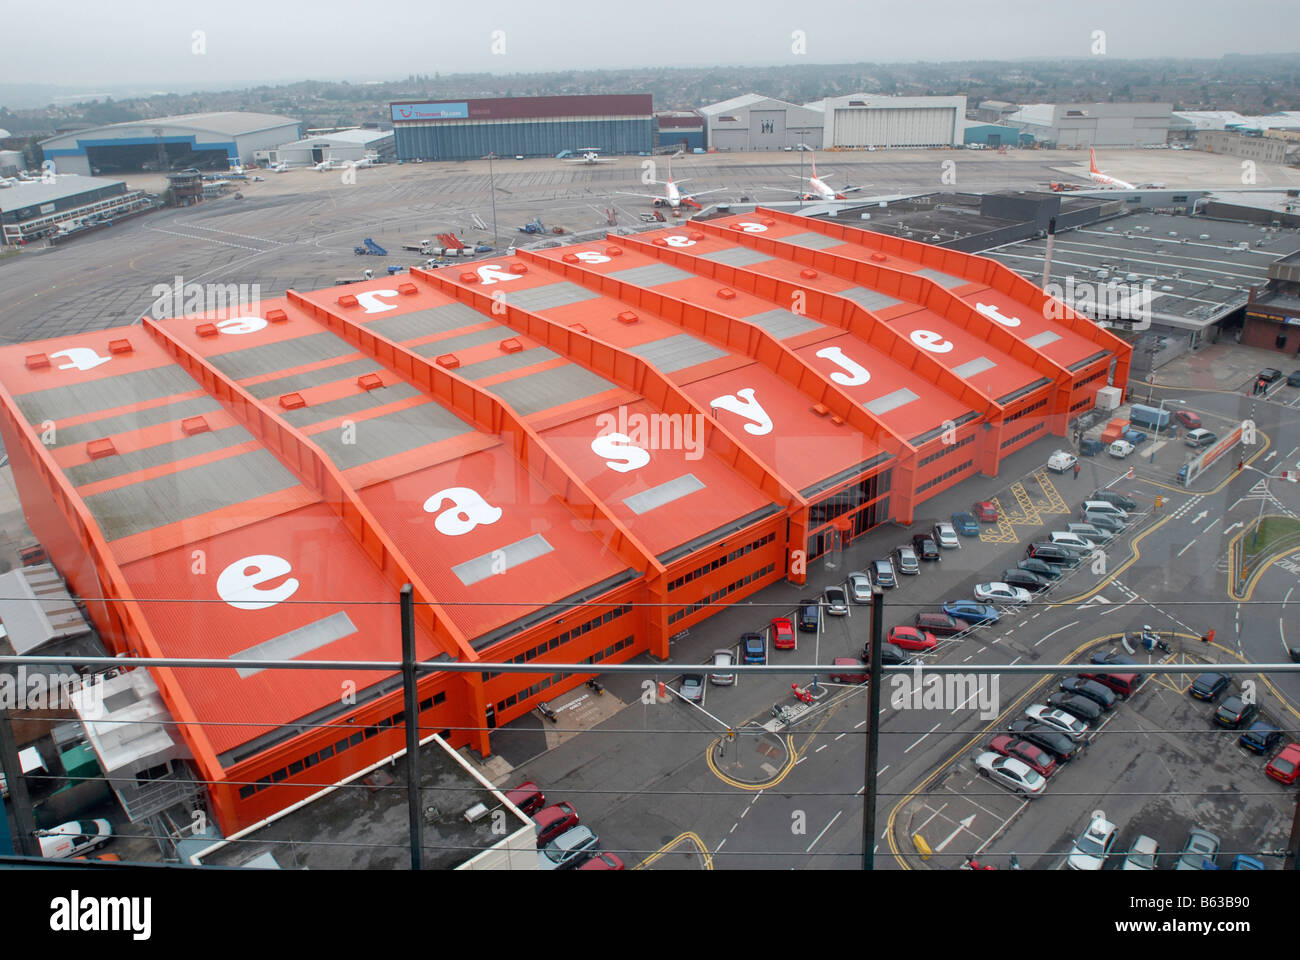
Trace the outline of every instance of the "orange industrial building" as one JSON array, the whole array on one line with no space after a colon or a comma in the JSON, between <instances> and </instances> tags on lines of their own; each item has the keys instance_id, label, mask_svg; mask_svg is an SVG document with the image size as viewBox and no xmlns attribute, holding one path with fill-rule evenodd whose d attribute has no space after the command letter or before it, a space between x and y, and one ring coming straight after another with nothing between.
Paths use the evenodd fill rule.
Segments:
<instances>
[{"instance_id":1,"label":"orange industrial building","mask_svg":"<svg viewBox=\"0 0 1300 960\"><path fill-rule=\"evenodd\" d=\"M0 349L0 428L30 525L113 651L147 656L272 659L400 660L399 587L414 584L420 658L539 663L538 674L433 673L420 679L420 727L487 755L493 730L583 679L547 674L544 663L621 661L646 652L666 657L670 636L779 579L803 580L803 564L830 548L833 530L849 540L888 520L910 523L922 502L975 473L996 474L1004 456L1067 425L1107 384L1127 384L1131 347L1069 309L1047 310L1043 291L989 259L761 208L758 212L561 247L268 300L235 317L189 316ZM226 836L403 749L399 675L241 669L150 669Z\"/></svg>"}]
</instances>

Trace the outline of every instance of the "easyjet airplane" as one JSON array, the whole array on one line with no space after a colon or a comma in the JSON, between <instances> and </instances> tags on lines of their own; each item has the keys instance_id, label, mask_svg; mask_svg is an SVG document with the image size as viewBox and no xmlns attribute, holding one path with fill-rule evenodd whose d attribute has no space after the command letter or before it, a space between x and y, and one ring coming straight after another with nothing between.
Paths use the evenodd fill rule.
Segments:
<instances>
[{"instance_id":1,"label":"easyjet airplane","mask_svg":"<svg viewBox=\"0 0 1300 960\"><path fill-rule=\"evenodd\" d=\"M808 178L799 177L792 174L793 178L808 182L810 186L810 191L802 196L802 200L827 200L846 199L847 194L861 190L865 186L870 186L870 184L859 186L846 187L838 191L830 187L824 182L826 178L818 178L815 167L815 154L813 154L811 168L812 176Z\"/></svg>"},{"instance_id":2,"label":"easyjet airplane","mask_svg":"<svg viewBox=\"0 0 1300 960\"><path fill-rule=\"evenodd\" d=\"M1089 174L1091 179L1095 182L1111 187L1130 190L1135 189L1134 185L1102 173L1098 168L1095 155L1095 149L1090 148L1090 169Z\"/></svg>"},{"instance_id":3,"label":"easyjet airplane","mask_svg":"<svg viewBox=\"0 0 1300 960\"><path fill-rule=\"evenodd\" d=\"M621 194L643 197L652 199L654 207L667 206L673 208L679 208L683 203L701 210L703 206L695 201L695 197L708 193L721 192L722 188L686 193L679 190L678 184L687 182L687 180L674 181L671 172L671 157L668 161L668 177L667 181L650 180L645 182L665 185L665 194L661 196L627 192L628 191L616 191Z\"/></svg>"}]
</instances>

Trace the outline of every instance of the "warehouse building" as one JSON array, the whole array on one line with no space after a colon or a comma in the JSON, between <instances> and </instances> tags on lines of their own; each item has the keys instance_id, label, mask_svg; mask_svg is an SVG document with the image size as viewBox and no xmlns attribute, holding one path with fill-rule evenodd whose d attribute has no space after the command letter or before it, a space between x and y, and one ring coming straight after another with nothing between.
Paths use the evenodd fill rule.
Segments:
<instances>
[{"instance_id":1,"label":"warehouse building","mask_svg":"<svg viewBox=\"0 0 1300 960\"><path fill-rule=\"evenodd\" d=\"M805 144L819 149L824 139L824 115L818 110L751 93L702 107L700 112L707 124L708 147L721 151L781 150Z\"/></svg>"},{"instance_id":2,"label":"warehouse building","mask_svg":"<svg viewBox=\"0 0 1300 960\"><path fill-rule=\"evenodd\" d=\"M332 132L326 135L310 137L272 149L258 152L257 160L272 164L284 163L290 166L305 166L318 164L327 160L342 162L357 162L368 156L376 156L385 161L396 159L394 132L365 129L351 129Z\"/></svg>"},{"instance_id":3,"label":"warehouse building","mask_svg":"<svg viewBox=\"0 0 1300 960\"><path fill-rule=\"evenodd\" d=\"M554 156L562 151L588 147L610 154L650 154L654 145L654 120L651 94L559 96L448 101L401 101L390 104L398 162L414 160L454 160L477 159L493 153L500 157Z\"/></svg>"},{"instance_id":4,"label":"warehouse building","mask_svg":"<svg viewBox=\"0 0 1300 960\"><path fill-rule=\"evenodd\" d=\"M1275 350L1285 355L1300 356L1300 251L1277 260L1268 267L1268 282L1263 289L1252 289L1245 311L1241 342L1251 346Z\"/></svg>"},{"instance_id":5,"label":"warehouse building","mask_svg":"<svg viewBox=\"0 0 1300 960\"><path fill-rule=\"evenodd\" d=\"M958 146L962 144L966 105L965 96L931 97L899 97L863 94L829 98L807 105L821 112L824 119L824 148L860 149L866 148Z\"/></svg>"},{"instance_id":6,"label":"warehouse building","mask_svg":"<svg viewBox=\"0 0 1300 960\"><path fill-rule=\"evenodd\" d=\"M1064 104L1029 104L1006 116L1006 122L1019 128L1039 142L1066 148L1087 147L1132 147L1167 143L1172 115L1172 103L1068 103Z\"/></svg>"},{"instance_id":7,"label":"warehouse building","mask_svg":"<svg viewBox=\"0 0 1300 960\"><path fill-rule=\"evenodd\" d=\"M1195 133L1195 148L1209 152L1248 159L1261 163L1281 164L1286 161L1288 150L1293 147L1283 138L1262 136L1258 134L1250 135L1236 131L1224 130L1220 131L1206 130Z\"/></svg>"},{"instance_id":8,"label":"warehouse building","mask_svg":"<svg viewBox=\"0 0 1300 960\"><path fill-rule=\"evenodd\" d=\"M91 178L68 174L57 174L52 179L16 181L0 190L0 243L11 245L24 243L48 234L61 224L91 216L110 218L142 209L153 204L142 191L127 191L127 185L121 181Z\"/></svg>"},{"instance_id":9,"label":"warehouse building","mask_svg":"<svg viewBox=\"0 0 1300 960\"><path fill-rule=\"evenodd\" d=\"M0 348L0 431L29 524L113 651L235 660L232 668L149 670L227 838L400 751L408 723L487 756L496 729L584 681L547 671L547 662L617 663L645 653L667 658L671 636L784 578L804 583L806 562L888 521L912 523L924 502L974 474L996 475L1004 458L1040 438L1060 435L1103 386L1128 383L1131 348L1078 313L1050 309L1044 292L993 260L760 207L755 213L533 251L506 258L286 296L251 306L237 321L197 315ZM405 716L399 674L239 668L240 659L400 659L400 620L395 598L405 583L413 585L417 657L424 661L533 663L535 674L433 671L418 679L419 717ZM54 360L75 345L83 363Z\"/></svg>"},{"instance_id":10,"label":"warehouse building","mask_svg":"<svg viewBox=\"0 0 1300 960\"><path fill-rule=\"evenodd\" d=\"M700 113L693 111L673 111L658 113L655 118L657 133L656 148L658 152L666 152L673 149L688 152L708 149L707 125Z\"/></svg>"},{"instance_id":11,"label":"warehouse building","mask_svg":"<svg viewBox=\"0 0 1300 960\"><path fill-rule=\"evenodd\" d=\"M131 171L188 168L222 170L239 163L252 163L257 150L271 148L297 139L301 134L300 123L288 117L246 112L219 112L184 115L118 123L60 134L40 142L46 159L54 161L59 172L86 176Z\"/></svg>"}]
</instances>

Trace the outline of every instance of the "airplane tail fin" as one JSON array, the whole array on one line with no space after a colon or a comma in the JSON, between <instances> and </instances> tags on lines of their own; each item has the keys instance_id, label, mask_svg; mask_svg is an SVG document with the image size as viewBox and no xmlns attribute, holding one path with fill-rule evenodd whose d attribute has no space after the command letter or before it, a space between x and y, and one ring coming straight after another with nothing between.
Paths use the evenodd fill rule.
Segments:
<instances>
[{"instance_id":1,"label":"airplane tail fin","mask_svg":"<svg viewBox=\"0 0 1300 960\"><path fill-rule=\"evenodd\" d=\"M1090 173L1100 173L1097 164L1095 154L1095 148L1090 148Z\"/></svg>"}]
</instances>

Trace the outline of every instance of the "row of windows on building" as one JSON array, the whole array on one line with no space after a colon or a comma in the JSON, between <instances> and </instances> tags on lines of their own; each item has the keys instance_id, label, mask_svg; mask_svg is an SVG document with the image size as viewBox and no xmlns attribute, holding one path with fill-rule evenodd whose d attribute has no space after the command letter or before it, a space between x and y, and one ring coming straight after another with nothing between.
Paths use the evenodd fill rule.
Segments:
<instances>
[{"instance_id":1,"label":"row of windows on building","mask_svg":"<svg viewBox=\"0 0 1300 960\"><path fill-rule=\"evenodd\" d=\"M1109 368L1102 368L1075 384L1073 389L1077 390L1082 387L1097 380L1108 376Z\"/></svg>"},{"instance_id":2,"label":"row of windows on building","mask_svg":"<svg viewBox=\"0 0 1300 960\"><path fill-rule=\"evenodd\" d=\"M1048 398L1043 398L1037 402L1022 409L1004 419L1003 423L1010 423L1022 418L1036 410L1040 409L1046 406L1048 402Z\"/></svg>"},{"instance_id":3,"label":"row of windows on building","mask_svg":"<svg viewBox=\"0 0 1300 960\"><path fill-rule=\"evenodd\" d=\"M852 486L843 489L809 506L809 520L812 525L828 522L875 499L880 495L889 491L892 483L892 470L886 470L875 474Z\"/></svg>"},{"instance_id":4,"label":"row of windows on building","mask_svg":"<svg viewBox=\"0 0 1300 960\"><path fill-rule=\"evenodd\" d=\"M917 466L922 467L961 448L975 441L975 435L972 433L954 443L944 445L942 449L919 460Z\"/></svg>"},{"instance_id":5,"label":"row of windows on building","mask_svg":"<svg viewBox=\"0 0 1300 960\"><path fill-rule=\"evenodd\" d=\"M955 476L972 467L974 460L969 460L917 486L917 492L919 493L931 488Z\"/></svg>"},{"instance_id":6,"label":"row of windows on building","mask_svg":"<svg viewBox=\"0 0 1300 960\"><path fill-rule=\"evenodd\" d=\"M733 583L716 591L712 594L689 606L680 609L670 614L667 623L672 624L714 602L775 571L777 565L773 563L761 568Z\"/></svg>"},{"instance_id":7,"label":"row of windows on building","mask_svg":"<svg viewBox=\"0 0 1300 960\"><path fill-rule=\"evenodd\" d=\"M1032 427L1002 442L999 446L1004 449L1045 428L1047 424L1046 421L1041 421Z\"/></svg>"},{"instance_id":8,"label":"row of windows on building","mask_svg":"<svg viewBox=\"0 0 1300 960\"><path fill-rule=\"evenodd\" d=\"M522 663L530 661L548 651L556 648L613 620L632 612L632 605L623 605L617 608L610 610L564 632L550 638L506 661L510 663ZM486 682L502 674L498 672L483 672L482 680Z\"/></svg>"},{"instance_id":9,"label":"row of windows on building","mask_svg":"<svg viewBox=\"0 0 1300 960\"><path fill-rule=\"evenodd\" d=\"M378 735L385 729L402 726L405 720L405 711L399 711L394 714L356 731L336 742L259 778L256 782L242 786L239 791L240 799L246 799L274 784L278 783L367 740ZM446 693L439 691L419 702L419 710L423 712L446 701ZM451 731L444 731L444 736L449 735Z\"/></svg>"},{"instance_id":10,"label":"row of windows on building","mask_svg":"<svg viewBox=\"0 0 1300 960\"><path fill-rule=\"evenodd\" d=\"M1090 397L1084 397L1084 398L1072 405L1069 409L1071 413L1090 406L1094 403L1094 398Z\"/></svg>"},{"instance_id":11,"label":"row of windows on building","mask_svg":"<svg viewBox=\"0 0 1300 960\"><path fill-rule=\"evenodd\" d=\"M840 537L842 543L850 541L868 530L889 519L889 496L885 495L873 502L865 505L853 512L847 521L850 529L844 532L837 526L825 526L809 537L807 559L811 560L818 557L835 546L835 537Z\"/></svg>"},{"instance_id":12,"label":"row of windows on building","mask_svg":"<svg viewBox=\"0 0 1300 960\"><path fill-rule=\"evenodd\" d=\"M668 591L670 592L741 557L774 541L776 537L775 533L771 533L757 540L731 551L724 557L719 557L675 579L668 584Z\"/></svg>"},{"instance_id":13,"label":"row of windows on building","mask_svg":"<svg viewBox=\"0 0 1300 960\"><path fill-rule=\"evenodd\" d=\"M553 674L532 685L527 689L511 695L497 702L495 711L499 713L520 703L548 688L562 679L562 674ZM619 651L631 646L634 642L634 636L627 636L602 650L594 653L580 662L589 663L598 663L612 656Z\"/></svg>"}]
</instances>

